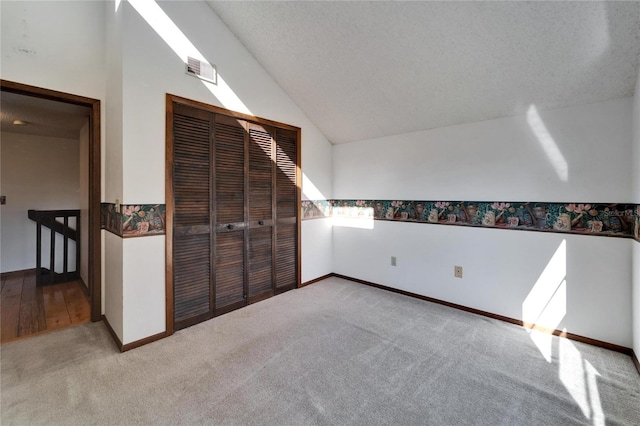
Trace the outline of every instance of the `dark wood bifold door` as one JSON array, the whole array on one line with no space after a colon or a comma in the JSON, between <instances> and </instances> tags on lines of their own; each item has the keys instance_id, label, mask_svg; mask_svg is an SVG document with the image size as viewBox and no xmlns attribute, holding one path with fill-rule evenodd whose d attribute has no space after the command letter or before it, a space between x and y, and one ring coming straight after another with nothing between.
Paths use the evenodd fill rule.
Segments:
<instances>
[{"instance_id":1,"label":"dark wood bifold door","mask_svg":"<svg viewBox=\"0 0 640 426\"><path fill-rule=\"evenodd\" d=\"M173 259L174 313L176 326L186 326L208 318L211 310L211 282L210 278L212 262L211 229L211 203L210 199L212 192L210 172L212 164L211 139L212 115L203 111L189 109L179 105L174 108L173 125L173 197L174 201L173 226Z\"/></svg>"},{"instance_id":2,"label":"dark wood bifold door","mask_svg":"<svg viewBox=\"0 0 640 426\"><path fill-rule=\"evenodd\" d=\"M214 301L212 308L214 314L223 313L246 305L245 274L245 198L246 175L245 166L245 147L246 123L229 116L214 115L215 123L213 137L215 164L213 170L216 190L212 197L214 202L213 220L215 224L214 244L215 248L215 266L213 275Z\"/></svg>"},{"instance_id":3,"label":"dark wood bifold door","mask_svg":"<svg viewBox=\"0 0 640 426\"><path fill-rule=\"evenodd\" d=\"M297 238L298 220L298 192L297 188L298 168L297 164L298 150L298 136L295 131L276 129L276 152L275 156L276 164L275 192L276 204L275 211L276 215L275 250L275 290L277 294L294 288L298 285L298 261L297 252L298 242Z\"/></svg>"},{"instance_id":4,"label":"dark wood bifold door","mask_svg":"<svg viewBox=\"0 0 640 426\"><path fill-rule=\"evenodd\" d=\"M258 122L206 108L172 102L168 158L172 172L167 193L169 201L167 217L172 227L172 249L168 251L172 266L173 308L173 329L180 329L296 287L299 282L299 129Z\"/></svg>"},{"instance_id":5,"label":"dark wood bifold door","mask_svg":"<svg viewBox=\"0 0 640 426\"><path fill-rule=\"evenodd\" d=\"M274 192L273 187L273 135L271 129L252 123L248 123L249 144L248 149L248 197L247 201L248 221L247 246L248 250L247 277L249 303L274 295L273 259L273 232L274 228L273 219Z\"/></svg>"}]
</instances>

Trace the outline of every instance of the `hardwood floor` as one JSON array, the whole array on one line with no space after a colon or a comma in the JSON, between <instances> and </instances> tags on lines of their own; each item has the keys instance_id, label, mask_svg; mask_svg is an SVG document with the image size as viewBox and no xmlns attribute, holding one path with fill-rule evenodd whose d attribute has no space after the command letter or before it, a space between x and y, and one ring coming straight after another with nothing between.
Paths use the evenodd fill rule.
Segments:
<instances>
[{"instance_id":1,"label":"hardwood floor","mask_svg":"<svg viewBox=\"0 0 640 426\"><path fill-rule=\"evenodd\" d=\"M0 344L6 343L32 336L45 333L90 321L90 306L81 281L75 281L51 285L35 286L35 272L7 274L1 278L0 307Z\"/></svg>"}]
</instances>

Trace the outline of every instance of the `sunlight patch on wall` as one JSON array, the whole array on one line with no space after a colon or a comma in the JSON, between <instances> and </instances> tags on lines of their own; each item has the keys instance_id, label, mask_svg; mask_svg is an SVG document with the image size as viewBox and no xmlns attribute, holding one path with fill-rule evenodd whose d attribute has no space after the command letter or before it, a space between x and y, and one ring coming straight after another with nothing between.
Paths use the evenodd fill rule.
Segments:
<instances>
[{"instance_id":1,"label":"sunlight patch on wall","mask_svg":"<svg viewBox=\"0 0 640 426\"><path fill-rule=\"evenodd\" d=\"M534 135L535 135L548 158L549 161L561 181L567 182L569 173L568 164L564 156L541 118L535 105L531 105L527 113L527 121Z\"/></svg>"},{"instance_id":2,"label":"sunlight patch on wall","mask_svg":"<svg viewBox=\"0 0 640 426\"><path fill-rule=\"evenodd\" d=\"M323 201L327 199L321 192L313 183L304 172L302 175L302 187L303 195L309 200L318 200Z\"/></svg>"},{"instance_id":3,"label":"sunlight patch on wall","mask_svg":"<svg viewBox=\"0 0 640 426\"><path fill-rule=\"evenodd\" d=\"M129 0L129 2L138 13L179 57L183 63L187 63L187 58L190 57L206 62L208 61L155 1L141 0ZM225 108L251 115L253 114L228 85L218 72L217 85L201 80L202 84L218 99Z\"/></svg>"},{"instance_id":4,"label":"sunlight patch on wall","mask_svg":"<svg viewBox=\"0 0 640 426\"><path fill-rule=\"evenodd\" d=\"M371 207L363 209L356 207L334 207L333 209L332 226L357 228L364 229L374 229L374 213Z\"/></svg>"},{"instance_id":5,"label":"sunlight patch on wall","mask_svg":"<svg viewBox=\"0 0 640 426\"><path fill-rule=\"evenodd\" d=\"M549 333L536 331L534 327L541 327L546 329L555 330L566 315L567 285L566 280L566 240L563 240L557 249L528 295L522 304L522 316L525 326L530 328L530 337L547 361L551 362L553 336Z\"/></svg>"}]
</instances>

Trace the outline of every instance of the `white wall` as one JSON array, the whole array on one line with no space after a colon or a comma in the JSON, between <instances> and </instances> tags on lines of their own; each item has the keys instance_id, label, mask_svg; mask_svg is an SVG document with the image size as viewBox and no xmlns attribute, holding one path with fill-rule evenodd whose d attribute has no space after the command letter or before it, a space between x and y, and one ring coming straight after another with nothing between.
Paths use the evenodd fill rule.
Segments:
<instances>
[{"instance_id":1,"label":"white wall","mask_svg":"<svg viewBox=\"0 0 640 426\"><path fill-rule=\"evenodd\" d=\"M103 296L103 312L113 330L122 343L124 335L123 314L123 259L122 255L123 251L123 239L109 232L102 231L102 241L104 249L103 254L103 265L104 277L103 286L105 289Z\"/></svg>"},{"instance_id":2,"label":"white wall","mask_svg":"<svg viewBox=\"0 0 640 426\"><path fill-rule=\"evenodd\" d=\"M165 236L157 236L138 238L130 238L122 240L123 248L122 272L124 281L123 292L123 333L122 340L124 344L134 342L149 336L164 332L166 328L165 297Z\"/></svg>"},{"instance_id":3,"label":"white wall","mask_svg":"<svg viewBox=\"0 0 640 426\"><path fill-rule=\"evenodd\" d=\"M633 149L632 153L633 165L632 194L632 201L640 205L640 72L636 83L634 99L633 114ZM633 348L637 357L640 357L640 242L633 242L633 325L633 330L634 334L633 343Z\"/></svg>"},{"instance_id":4,"label":"white wall","mask_svg":"<svg viewBox=\"0 0 640 426\"><path fill-rule=\"evenodd\" d=\"M318 219L303 221L302 226L302 275L301 282L305 283L329 273L334 272L333 268L332 257L327 255L327 253L332 253L332 238L327 238L327 235L332 236L332 218L325 218L323 219Z\"/></svg>"},{"instance_id":5,"label":"white wall","mask_svg":"<svg viewBox=\"0 0 640 426\"><path fill-rule=\"evenodd\" d=\"M1 193L7 197L7 204L1 206L0 227L2 234L1 243L0 266L1 272L15 271L36 268L36 224L26 216L29 209L39 210L80 209L79 158L79 140L19 134L2 132L0 140L1 152ZM50 229L42 227L42 267L49 267ZM63 272L62 252L62 237L58 236L56 246L56 272ZM75 243L69 240L69 270L75 270Z\"/></svg>"},{"instance_id":6,"label":"white wall","mask_svg":"<svg viewBox=\"0 0 640 426\"><path fill-rule=\"evenodd\" d=\"M565 329L569 332L630 347L631 343L631 321L629 240L464 227L375 221L374 230L334 227L334 267L338 273L497 314L530 322L552 329ZM525 315L532 310L542 312L547 301L562 302L551 297L563 280L566 280L566 301L561 308L546 311L541 320ZM542 275L554 256L564 266L548 279ZM536 283L546 297L538 302L525 303ZM463 279L453 278L454 265L463 265ZM390 266L390 256L397 256L397 267Z\"/></svg>"},{"instance_id":7,"label":"white wall","mask_svg":"<svg viewBox=\"0 0 640 426\"><path fill-rule=\"evenodd\" d=\"M123 170L122 203L165 203L165 97L168 93L302 127L302 170L326 198L331 197L331 145L310 122L293 102L253 58L204 2L161 2L159 7L155 2L121 2L118 13L122 13L121 44L111 51L122 48L122 166ZM164 273L159 262L164 258L164 237L151 237L124 241L123 293L125 297L123 315L123 344L163 331L165 326ZM303 250L303 278L310 279L332 272L331 257L331 229L303 223L303 241L316 243L313 250ZM216 87L184 74L184 55L197 56L198 51L216 65L219 73L231 89L226 91L222 80ZM303 191L308 192L309 184Z\"/></svg>"},{"instance_id":8,"label":"white wall","mask_svg":"<svg viewBox=\"0 0 640 426\"><path fill-rule=\"evenodd\" d=\"M2 61L1 68L2 78L18 82L77 94L101 99L104 91L103 82L103 6L102 2L50 1L1 2L2 28Z\"/></svg>"},{"instance_id":9,"label":"white wall","mask_svg":"<svg viewBox=\"0 0 640 426\"><path fill-rule=\"evenodd\" d=\"M114 2L108 1L103 4L105 25L105 48L104 52L105 70L105 87L108 98L103 107L104 114L106 119L103 126L105 137L103 162L107 177L102 194L102 200L111 203L122 202L123 184L123 143L122 132L123 124L122 91L123 42L122 27L123 15L122 8L116 10ZM102 292L103 307L102 312L122 343L123 335L123 243L121 239L108 232L102 232L103 243Z\"/></svg>"},{"instance_id":10,"label":"white wall","mask_svg":"<svg viewBox=\"0 0 640 426\"><path fill-rule=\"evenodd\" d=\"M334 198L496 201L544 201L627 202L631 189L631 98L539 113L539 117L512 117L385 138L333 146ZM376 221L372 230L334 226L333 264L335 272L518 319L526 319L523 304L562 242L566 239L566 259L560 262L566 270L566 277L553 276L552 281L566 278L566 312L554 328L629 347L632 343L631 318L631 271L630 240L517 231ZM453 265L463 265L463 280L453 278ZM398 267L390 267L390 256L398 256ZM548 327L555 321L546 321Z\"/></svg>"},{"instance_id":11,"label":"white wall","mask_svg":"<svg viewBox=\"0 0 640 426\"><path fill-rule=\"evenodd\" d=\"M102 200L111 203L116 203L116 200L122 201L123 185L123 142L122 138L123 114L122 104L123 88L122 74L123 60L122 10L115 11L115 6L113 2L104 2L105 26L105 82L104 80L108 100L103 107L106 120L103 126L105 130L104 165L107 170L108 178L105 183Z\"/></svg>"},{"instance_id":12,"label":"white wall","mask_svg":"<svg viewBox=\"0 0 640 426\"><path fill-rule=\"evenodd\" d=\"M631 113L632 97L613 101L538 113L547 131L536 131L528 122L536 123L535 115L530 119L526 116L511 117L335 146L334 151L334 198L397 199L410 198L431 200L522 201L575 201L628 202L631 170ZM558 148L548 148L553 152L560 152L559 161L560 177L543 146L544 144ZM562 159L566 162L566 182L561 178L564 165Z\"/></svg>"}]
</instances>

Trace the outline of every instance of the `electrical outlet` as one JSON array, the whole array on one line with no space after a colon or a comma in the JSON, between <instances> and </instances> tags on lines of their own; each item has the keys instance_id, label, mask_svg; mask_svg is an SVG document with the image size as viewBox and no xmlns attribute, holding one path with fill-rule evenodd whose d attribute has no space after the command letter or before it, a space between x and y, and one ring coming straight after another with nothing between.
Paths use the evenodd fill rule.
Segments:
<instances>
[{"instance_id":1,"label":"electrical outlet","mask_svg":"<svg viewBox=\"0 0 640 426\"><path fill-rule=\"evenodd\" d=\"M397 258L395 256L391 256L391 266L397 266Z\"/></svg>"},{"instance_id":2,"label":"electrical outlet","mask_svg":"<svg viewBox=\"0 0 640 426\"><path fill-rule=\"evenodd\" d=\"M455 266L454 269L454 276L458 278L462 278L463 270L462 266Z\"/></svg>"}]
</instances>

